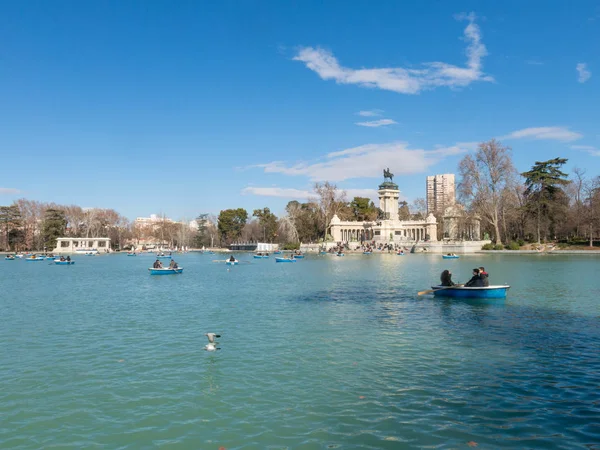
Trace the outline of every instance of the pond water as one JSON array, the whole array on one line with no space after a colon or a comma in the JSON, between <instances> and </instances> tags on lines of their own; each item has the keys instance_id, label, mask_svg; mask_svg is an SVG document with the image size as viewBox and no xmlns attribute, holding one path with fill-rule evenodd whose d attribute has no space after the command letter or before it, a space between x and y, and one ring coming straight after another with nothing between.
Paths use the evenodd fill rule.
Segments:
<instances>
[{"instance_id":1,"label":"pond water","mask_svg":"<svg viewBox=\"0 0 600 450\"><path fill-rule=\"evenodd\" d=\"M152 255L131 257L121 254L91 257L75 256L74 266L55 266L49 262L1 261L0 290L0 449L74 448L123 449L330 449L493 448L600 448L600 260L595 256L527 255L465 255L457 260L444 260L438 255L383 255L311 256L290 265L239 254L242 265L231 267L211 261L219 255L184 254L175 257L184 270L183 275L149 276ZM467 281L474 267L485 265L492 284L511 284L507 300L467 300L418 297L415 293L437 283L441 270L451 268L455 281ZM220 351L205 352L206 332L220 332Z\"/></svg>"}]
</instances>

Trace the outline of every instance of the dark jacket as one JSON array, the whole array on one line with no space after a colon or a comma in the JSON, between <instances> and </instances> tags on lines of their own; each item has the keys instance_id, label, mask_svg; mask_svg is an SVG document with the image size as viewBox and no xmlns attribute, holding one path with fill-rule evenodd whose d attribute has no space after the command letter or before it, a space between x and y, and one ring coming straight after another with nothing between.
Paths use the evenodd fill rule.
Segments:
<instances>
[{"instance_id":1,"label":"dark jacket","mask_svg":"<svg viewBox=\"0 0 600 450\"><path fill-rule=\"evenodd\" d=\"M480 277L482 282L482 286L487 287L489 286L489 274L486 272L480 272Z\"/></svg>"},{"instance_id":2,"label":"dark jacket","mask_svg":"<svg viewBox=\"0 0 600 450\"><path fill-rule=\"evenodd\" d=\"M478 275L474 275L465 285L465 287L483 287L483 280L479 274Z\"/></svg>"}]
</instances>

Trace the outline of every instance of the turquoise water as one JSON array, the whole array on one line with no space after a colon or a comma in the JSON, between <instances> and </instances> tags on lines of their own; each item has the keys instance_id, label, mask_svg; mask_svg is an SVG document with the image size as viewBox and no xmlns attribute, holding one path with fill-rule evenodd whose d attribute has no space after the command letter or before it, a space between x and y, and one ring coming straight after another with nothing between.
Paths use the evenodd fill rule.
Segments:
<instances>
[{"instance_id":1,"label":"turquoise water","mask_svg":"<svg viewBox=\"0 0 600 450\"><path fill-rule=\"evenodd\" d=\"M489 448L600 448L600 306L599 259L592 256L528 255L472 255L449 261L433 255L312 256L293 264L276 264L274 260L252 260L250 255L238 255L249 263L229 268L212 261L217 255L186 254L175 258L184 269L183 275L154 277L146 272L154 260L148 255L77 256L75 266L2 260L0 280L0 449L76 448L121 449L332 449ZM479 264L487 267L493 284L507 282L513 286L506 301L451 300L416 296L417 291L429 288L444 268L451 268L455 281L465 281ZM219 352L204 352L205 332L221 333Z\"/></svg>"}]
</instances>

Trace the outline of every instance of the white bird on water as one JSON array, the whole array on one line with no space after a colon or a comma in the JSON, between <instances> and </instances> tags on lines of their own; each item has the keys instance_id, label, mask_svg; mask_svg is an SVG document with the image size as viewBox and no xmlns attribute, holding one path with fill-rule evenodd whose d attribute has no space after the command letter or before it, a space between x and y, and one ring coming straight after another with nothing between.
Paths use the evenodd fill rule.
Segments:
<instances>
[{"instance_id":1,"label":"white bird on water","mask_svg":"<svg viewBox=\"0 0 600 450\"><path fill-rule=\"evenodd\" d=\"M220 350L220 348L216 347L216 343L217 345L219 343L215 341L215 338L219 338L222 336L214 333L206 333L207 339L208 337L209 344L206 345L204 349L207 351L213 351Z\"/></svg>"}]
</instances>

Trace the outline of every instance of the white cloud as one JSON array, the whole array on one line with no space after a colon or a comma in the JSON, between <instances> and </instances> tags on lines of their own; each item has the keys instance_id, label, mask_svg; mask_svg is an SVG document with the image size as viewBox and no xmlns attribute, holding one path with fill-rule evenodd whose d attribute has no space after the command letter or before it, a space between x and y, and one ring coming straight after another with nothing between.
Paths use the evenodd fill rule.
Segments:
<instances>
[{"instance_id":1,"label":"white cloud","mask_svg":"<svg viewBox=\"0 0 600 450\"><path fill-rule=\"evenodd\" d=\"M357 122L356 125L367 127L378 127L390 125L397 124L397 122L391 119L381 119L379 120L370 121L364 122Z\"/></svg>"},{"instance_id":2,"label":"white cloud","mask_svg":"<svg viewBox=\"0 0 600 450\"><path fill-rule=\"evenodd\" d=\"M584 151L588 153L593 156L600 156L600 149L597 148L593 146L585 145L572 145L570 148L572 149Z\"/></svg>"},{"instance_id":3,"label":"white cloud","mask_svg":"<svg viewBox=\"0 0 600 450\"><path fill-rule=\"evenodd\" d=\"M591 77L591 73L592 72L587 69L587 64L583 63L578 63L576 67L576 69L578 73L578 82L580 83L584 83Z\"/></svg>"},{"instance_id":4,"label":"white cloud","mask_svg":"<svg viewBox=\"0 0 600 450\"><path fill-rule=\"evenodd\" d=\"M570 130L566 127L558 127L537 127L527 128L515 131L507 135L499 137L498 139L522 139L545 140L554 140L566 142L577 140L581 138L581 134Z\"/></svg>"},{"instance_id":5,"label":"white cloud","mask_svg":"<svg viewBox=\"0 0 600 450\"><path fill-rule=\"evenodd\" d=\"M363 87L376 88L406 94L417 94L423 90L432 89L443 86L454 88L464 87L476 81L494 81L492 76L485 75L482 71L482 58L487 55L486 47L481 41L481 34L479 26L475 22L475 13L457 16L458 20L467 20L468 24L464 31L464 39L467 43L466 53L467 61L466 67L459 67L451 64L440 62L424 63L420 69L390 68L356 69L341 66L331 52L320 48L306 47L302 48L293 60L304 62L306 67L314 71L324 80L333 80L341 84L356 84Z\"/></svg>"},{"instance_id":6,"label":"white cloud","mask_svg":"<svg viewBox=\"0 0 600 450\"><path fill-rule=\"evenodd\" d=\"M290 165L280 161L254 166L262 168L265 173L279 173L291 176L307 176L313 181L326 181L337 182L349 179L360 178L380 178L384 167L393 167L394 173L398 176L425 172L433 165L449 156L464 153L469 149L459 145L437 148L433 150L411 149L406 143L398 142L399 143L376 144L369 144L330 153L325 156L324 161L316 162L302 162Z\"/></svg>"},{"instance_id":7,"label":"white cloud","mask_svg":"<svg viewBox=\"0 0 600 450\"><path fill-rule=\"evenodd\" d=\"M19 189L11 188L1 188L0 186L0 195L12 195L19 194L21 191Z\"/></svg>"},{"instance_id":8,"label":"white cloud","mask_svg":"<svg viewBox=\"0 0 600 450\"><path fill-rule=\"evenodd\" d=\"M384 112L383 110L375 109L373 110L367 110L359 111L357 114L357 115L365 117L375 117L379 116Z\"/></svg>"},{"instance_id":9,"label":"white cloud","mask_svg":"<svg viewBox=\"0 0 600 450\"><path fill-rule=\"evenodd\" d=\"M279 197L286 198L305 199L313 195L308 191L289 188L269 187L246 187L241 191L242 195L255 195L260 196Z\"/></svg>"}]
</instances>

